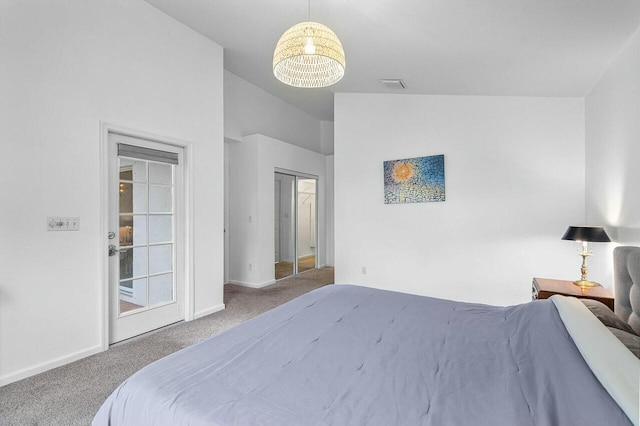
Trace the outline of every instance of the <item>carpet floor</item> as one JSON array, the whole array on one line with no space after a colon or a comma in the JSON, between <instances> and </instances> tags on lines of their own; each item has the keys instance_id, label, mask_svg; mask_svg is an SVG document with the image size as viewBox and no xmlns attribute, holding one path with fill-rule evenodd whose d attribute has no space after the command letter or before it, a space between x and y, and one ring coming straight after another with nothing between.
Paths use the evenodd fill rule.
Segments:
<instances>
[{"instance_id":1,"label":"carpet floor","mask_svg":"<svg viewBox=\"0 0 640 426\"><path fill-rule=\"evenodd\" d=\"M112 391L134 372L154 361L236 325L307 292L334 282L334 268L325 268L308 272L282 280L275 284L261 289L253 289L229 284L225 285L224 296L225 310L193 321L180 323L113 346L108 350L72 363L8 385L0 388L0 425L89 425L97 410Z\"/></svg>"}]
</instances>

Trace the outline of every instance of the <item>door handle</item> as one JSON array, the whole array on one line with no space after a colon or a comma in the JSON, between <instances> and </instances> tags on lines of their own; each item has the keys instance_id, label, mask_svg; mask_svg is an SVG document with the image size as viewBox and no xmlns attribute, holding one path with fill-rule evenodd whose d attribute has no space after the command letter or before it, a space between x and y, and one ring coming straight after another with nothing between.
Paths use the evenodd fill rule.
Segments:
<instances>
[{"instance_id":1,"label":"door handle","mask_svg":"<svg viewBox=\"0 0 640 426\"><path fill-rule=\"evenodd\" d=\"M119 253L119 251L116 247L115 245L109 245L108 255L110 256L114 256Z\"/></svg>"}]
</instances>

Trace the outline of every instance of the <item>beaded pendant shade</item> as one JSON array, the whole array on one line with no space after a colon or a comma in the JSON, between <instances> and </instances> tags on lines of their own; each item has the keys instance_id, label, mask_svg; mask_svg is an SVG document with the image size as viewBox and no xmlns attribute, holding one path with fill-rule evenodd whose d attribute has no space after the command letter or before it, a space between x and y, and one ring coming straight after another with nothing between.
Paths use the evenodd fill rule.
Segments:
<instances>
[{"instance_id":1,"label":"beaded pendant shade","mask_svg":"<svg viewBox=\"0 0 640 426\"><path fill-rule=\"evenodd\" d=\"M317 88L329 86L335 84L344 76L345 68L345 55L341 42L333 31L326 26L315 22L302 22L288 29L280 38L275 48L273 60L273 70L276 78L287 85L303 88Z\"/></svg>"}]
</instances>

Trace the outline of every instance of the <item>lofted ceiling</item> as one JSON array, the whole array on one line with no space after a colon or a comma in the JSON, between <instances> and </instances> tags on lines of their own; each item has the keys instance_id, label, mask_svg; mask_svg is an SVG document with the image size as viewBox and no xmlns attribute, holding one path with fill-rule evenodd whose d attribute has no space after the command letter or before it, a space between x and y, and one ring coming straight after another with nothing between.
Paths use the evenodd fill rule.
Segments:
<instances>
[{"instance_id":1,"label":"lofted ceiling","mask_svg":"<svg viewBox=\"0 0 640 426\"><path fill-rule=\"evenodd\" d=\"M567 97L583 97L594 86L616 54L640 25L640 0L311 0L311 20L320 22L332 28L343 43L347 61L345 78L332 87L320 89L296 89L277 81L272 72L272 57L275 44L284 31L294 24L308 19L308 2L304 0L145 0L150 4L224 47L225 69L321 120L333 120L333 94L337 92L383 93L390 92L379 83L379 79L402 78L408 87L402 93L423 94Z\"/></svg>"}]
</instances>

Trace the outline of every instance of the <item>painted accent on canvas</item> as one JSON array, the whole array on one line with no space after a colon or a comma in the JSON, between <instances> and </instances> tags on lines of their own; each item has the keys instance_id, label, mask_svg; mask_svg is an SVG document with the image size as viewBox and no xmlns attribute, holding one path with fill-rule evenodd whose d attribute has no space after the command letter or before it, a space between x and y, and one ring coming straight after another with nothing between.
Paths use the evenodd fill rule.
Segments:
<instances>
[{"instance_id":1,"label":"painted accent on canvas","mask_svg":"<svg viewBox=\"0 0 640 426\"><path fill-rule=\"evenodd\" d=\"M384 192L385 204L410 203L432 202L445 201L445 184L444 155L437 155L405 159L384 161Z\"/></svg>"}]
</instances>

